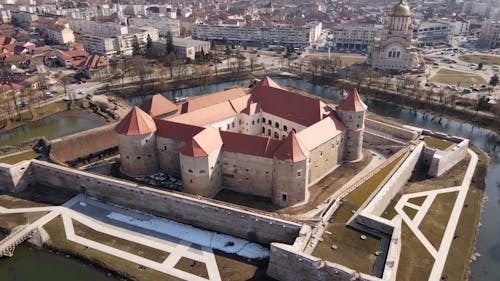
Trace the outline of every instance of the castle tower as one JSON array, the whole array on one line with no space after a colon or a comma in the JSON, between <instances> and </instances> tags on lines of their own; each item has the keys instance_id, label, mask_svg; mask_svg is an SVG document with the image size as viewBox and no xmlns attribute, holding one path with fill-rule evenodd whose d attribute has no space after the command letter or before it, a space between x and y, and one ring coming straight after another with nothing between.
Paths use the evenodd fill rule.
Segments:
<instances>
[{"instance_id":1,"label":"castle tower","mask_svg":"<svg viewBox=\"0 0 500 281\"><path fill-rule=\"evenodd\" d=\"M411 11L406 0L401 0L398 4L394 6L391 12L388 17L388 24L389 30L394 31L398 31L402 32L406 34L407 32L412 31L411 16Z\"/></svg>"},{"instance_id":2,"label":"castle tower","mask_svg":"<svg viewBox=\"0 0 500 281\"><path fill-rule=\"evenodd\" d=\"M347 161L352 162L361 160L363 156L362 151L365 115L367 108L366 104L363 103L356 89L353 89L348 96L343 90L336 110L339 117L342 120L346 127L346 131L344 139L344 160Z\"/></svg>"},{"instance_id":3,"label":"castle tower","mask_svg":"<svg viewBox=\"0 0 500 281\"><path fill-rule=\"evenodd\" d=\"M221 181L221 176L220 153L223 143L219 132L216 128L209 127L200 132L179 148L182 180L183 180L183 188L185 192L200 195L207 197L212 197L216 195L220 189Z\"/></svg>"},{"instance_id":4,"label":"castle tower","mask_svg":"<svg viewBox=\"0 0 500 281\"><path fill-rule=\"evenodd\" d=\"M273 176L272 199L275 204L283 207L293 205L301 202L306 201L308 172L308 164L309 152L299 140L293 130L286 138L276 152L275 152L273 161L275 169Z\"/></svg>"},{"instance_id":5,"label":"castle tower","mask_svg":"<svg viewBox=\"0 0 500 281\"><path fill-rule=\"evenodd\" d=\"M154 174L158 169L158 161L156 149L156 137L155 133L157 129L153 118L136 106L135 106L120 122L115 128L118 138L121 164L120 171L129 176L142 176Z\"/></svg>"}]
</instances>

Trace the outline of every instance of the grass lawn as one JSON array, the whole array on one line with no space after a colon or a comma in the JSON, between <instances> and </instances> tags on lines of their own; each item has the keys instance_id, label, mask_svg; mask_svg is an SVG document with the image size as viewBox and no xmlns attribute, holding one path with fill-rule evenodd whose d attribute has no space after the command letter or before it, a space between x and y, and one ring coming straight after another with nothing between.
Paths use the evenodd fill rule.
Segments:
<instances>
[{"instance_id":1,"label":"grass lawn","mask_svg":"<svg viewBox=\"0 0 500 281\"><path fill-rule=\"evenodd\" d=\"M206 264L202 262L193 260L185 257L182 257L174 267L174 268L179 269L183 271L191 273L191 274L205 278L209 278L206 266Z\"/></svg>"},{"instance_id":2,"label":"grass lawn","mask_svg":"<svg viewBox=\"0 0 500 281\"><path fill-rule=\"evenodd\" d=\"M443 274L449 280L465 280L468 274L468 269L470 256L473 250L474 242L476 235L476 231L480 217L481 211L481 206L484 188L484 181L480 180L485 177L488 166L488 156L474 148L473 149L478 155L480 160L476 169L471 185L464 203L464 207L462 210L457 228L455 232L455 238L452 242L449 254L444 267Z\"/></svg>"},{"instance_id":3,"label":"grass lawn","mask_svg":"<svg viewBox=\"0 0 500 281\"><path fill-rule=\"evenodd\" d=\"M413 219L416 215L417 214L417 210L414 209L410 207L406 206L404 206L402 210L403 210L403 212L407 214L409 218L413 220Z\"/></svg>"},{"instance_id":4,"label":"grass lawn","mask_svg":"<svg viewBox=\"0 0 500 281\"><path fill-rule=\"evenodd\" d=\"M444 68L440 68L430 79L431 83L432 82L451 85L451 84L460 85L460 87L468 87L474 84L476 85L487 84L486 80L485 80L480 76L476 74L467 72L463 72Z\"/></svg>"},{"instance_id":5,"label":"grass lawn","mask_svg":"<svg viewBox=\"0 0 500 281\"><path fill-rule=\"evenodd\" d=\"M0 162L2 163L11 164L15 164L19 162L24 160L28 160L37 158L40 155L34 151L30 149L31 150L26 150L19 153L12 154L0 157Z\"/></svg>"},{"instance_id":6,"label":"grass lawn","mask_svg":"<svg viewBox=\"0 0 500 281\"><path fill-rule=\"evenodd\" d=\"M473 63L477 64L482 63L484 64L482 65L500 65L500 56L488 55L463 55L458 58L466 62Z\"/></svg>"},{"instance_id":7,"label":"grass lawn","mask_svg":"<svg viewBox=\"0 0 500 281\"><path fill-rule=\"evenodd\" d=\"M71 220L74 226L75 232L77 235L121 250L156 262L161 263L168 257L169 253L153 248L114 236L109 235L105 233L99 232L77 221Z\"/></svg>"},{"instance_id":8,"label":"grass lawn","mask_svg":"<svg viewBox=\"0 0 500 281\"><path fill-rule=\"evenodd\" d=\"M405 281L428 280L434 260L432 256L416 237L408 226L403 221L402 225L401 246L400 262L398 267L396 280L401 281Z\"/></svg>"},{"instance_id":9,"label":"grass lawn","mask_svg":"<svg viewBox=\"0 0 500 281\"><path fill-rule=\"evenodd\" d=\"M17 226L26 224L31 223L35 221L40 218L48 212L33 212L31 213L27 213L5 214L1 214L0 217L0 232L5 232L7 233Z\"/></svg>"},{"instance_id":10,"label":"grass lawn","mask_svg":"<svg viewBox=\"0 0 500 281\"><path fill-rule=\"evenodd\" d=\"M443 151L449 148L455 144L455 143L447 141L442 139L431 137L425 137L424 140L427 146L432 147L430 148L435 148L439 150L443 150Z\"/></svg>"},{"instance_id":11,"label":"grass lawn","mask_svg":"<svg viewBox=\"0 0 500 281\"><path fill-rule=\"evenodd\" d=\"M100 267L116 272L130 280L147 281L156 281L158 280L173 281L182 280L154 270L149 268L141 268L136 264L106 253L89 248L77 243L67 240L61 218L57 217L45 225L44 228L50 236L50 239L47 244L49 247L88 261Z\"/></svg>"},{"instance_id":12,"label":"grass lawn","mask_svg":"<svg viewBox=\"0 0 500 281\"><path fill-rule=\"evenodd\" d=\"M349 66L355 64L360 64L365 62L366 60L366 58L365 57L351 56L341 56L340 58L341 62L341 65L345 67L345 66Z\"/></svg>"},{"instance_id":13,"label":"grass lawn","mask_svg":"<svg viewBox=\"0 0 500 281\"><path fill-rule=\"evenodd\" d=\"M425 200L427 196L422 196L418 197L415 197L408 199L408 202L416 205L421 206Z\"/></svg>"},{"instance_id":14,"label":"grass lawn","mask_svg":"<svg viewBox=\"0 0 500 281\"><path fill-rule=\"evenodd\" d=\"M446 228L455 202L458 194L458 192L452 192L448 193L438 194L435 198L428 211L419 226L420 230L436 249L439 249L440 244Z\"/></svg>"},{"instance_id":15,"label":"grass lawn","mask_svg":"<svg viewBox=\"0 0 500 281\"><path fill-rule=\"evenodd\" d=\"M368 235L368 234L357 231L346 226L347 221L351 218L353 214L369 197L396 166L405 155L395 159L395 160L364 183L344 198L342 203L331 218L325 232L322 237L323 241L318 244L311 255L349 267L350 268L364 273L371 274L376 257L374 254L380 247L380 239ZM366 240L359 239L362 234L367 236ZM336 250L330 249L333 244L338 245Z\"/></svg>"}]
</instances>

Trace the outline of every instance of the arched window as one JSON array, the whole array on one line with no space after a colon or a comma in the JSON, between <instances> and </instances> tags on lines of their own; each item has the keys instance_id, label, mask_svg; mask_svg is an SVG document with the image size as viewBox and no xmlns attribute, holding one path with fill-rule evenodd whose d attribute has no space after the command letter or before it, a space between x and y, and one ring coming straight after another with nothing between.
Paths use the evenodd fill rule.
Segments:
<instances>
[{"instance_id":1,"label":"arched window","mask_svg":"<svg viewBox=\"0 0 500 281\"><path fill-rule=\"evenodd\" d=\"M265 123L266 121L266 119L264 118L262 118L262 122Z\"/></svg>"},{"instance_id":2,"label":"arched window","mask_svg":"<svg viewBox=\"0 0 500 281\"><path fill-rule=\"evenodd\" d=\"M262 127L262 134L265 134L265 127Z\"/></svg>"},{"instance_id":3,"label":"arched window","mask_svg":"<svg viewBox=\"0 0 500 281\"><path fill-rule=\"evenodd\" d=\"M282 136L283 141L286 137L285 135L282 135Z\"/></svg>"},{"instance_id":4,"label":"arched window","mask_svg":"<svg viewBox=\"0 0 500 281\"><path fill-rule=\"evenodd\" d=\"M268 129L268 136L271 136L271 131L272 130Z\"/></svg>"},{"instance_id":5,"label":"arched window","mask_svg":"<svg viewBox=\"0 0 500 281\"><path fill-rule=\"evenodd\" d=\"M190 168L188 171L189 173L193 173L193 172Z\"/></svg>"},{"instance_id":6,"label":"arched window","mask_svg":"<svg viewBox=\"0 0 500 281\"><path fill-rule=\"evenodd\" d=\"M270 120L268 120L268 125L272 125L272 121Z\"/></svg>"},{"instance_id":7,"label":"arched window","mask_svg":"<svg viewBox=\"0 0 500 281\"><path fill-rule=\"evenodd\" d=\"M293 127L292 130L295 134L296 132L296 131Z\"/></svg>"},{"instance_id":8,"label":"arched window","mask_svg":"<svg viewBox=\"0 0 500 281\"><path fill-rule=\"evenodd\" d=\"M252 120L252 125L255 125L255 120Z\"/></svg>"},{"instance_id":9,"label":"arched window","mask_svg":"<svg viewBox=\"0 0 500 281\"><path fill-rule=\"evenodd\" d=\"M279 128L279 123L277 122L275 122L275 128Z\"/></svg>"},{"instance_id":10,"label":"arched window","mask_svg":"<svg viewBox=\"0 0 500 281\"><path fill-rule=\"evenodd\" d=\"M275 132L274 134L274 138L277 139L279 139L279 135L278 132Z\"/></svg>"},{"instance_id":11,"label":"arched window","mask_svg":"<svg viewBox=\"0 0 500 281\"><path fill-rule=\"evenodd\" d=\"M283 127L284 132L285 131L287 131L287 126L285 124Z\"/></svg>"}]
</instances>

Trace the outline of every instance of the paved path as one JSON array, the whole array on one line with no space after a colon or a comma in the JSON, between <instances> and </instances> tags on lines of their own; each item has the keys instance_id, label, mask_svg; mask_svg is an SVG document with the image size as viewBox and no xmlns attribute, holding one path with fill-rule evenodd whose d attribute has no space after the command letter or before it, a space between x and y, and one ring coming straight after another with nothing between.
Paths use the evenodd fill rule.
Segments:
<instances>
[{"instance_id":1,"label":"paved path","mask_svg":"<svg viewBox=\"0 0 500 281\"><path fill-rule=\"evenodd\" d=\"M476 166L478 161L478 155L469 149L468 152L471 158L464 177L460 186L449 187L441 189L420 192L403 195L396 205L395 209L404 221L423 245L434 258L435 261L428 281L436 281L440 280L446 261L456 228L458 223ZM439 249L436 249L419 229L418 227L428 211L437 194L450 193L451 192L458 192L458 194L445 230ZM418 206L409 202L408 199L426 196L422 206ZM413 220L402 210L406 206L418 211Z\"/></svg>"},{"instance_id":2,"label":"paved path","mask_svg":"<svg viewBox=\"0 0 500 281\"><path fill-rule=\"evenodd\" d=\"M129 230L104 223L70 209L70 207L81 202L88 205L99 204L102 208L103 203L87 199L80 194L67 202L62 206L24 208L8 209L0 206L0 214L26 213L35 212L50 212L33 223L27 226L26 230L33 230L44 225L58 216L62 218L67 240L83 245L88 247L158 271L184 280L203 281L210 280L217 281L221 280L220 275L212 249L204 247L200 250L192 247L190 243L183 241L176 243ZM169 256L162 262L153 261L145 258L77 235L74 229L73 221L77 221L94 230L100 232L136 243L144 245L169 253ZM182 257L185 257L206 264L209 279L203 278L181 270L173 268ZM112 209L116 212L116 207Z\"/></svg>"}]
</instances>

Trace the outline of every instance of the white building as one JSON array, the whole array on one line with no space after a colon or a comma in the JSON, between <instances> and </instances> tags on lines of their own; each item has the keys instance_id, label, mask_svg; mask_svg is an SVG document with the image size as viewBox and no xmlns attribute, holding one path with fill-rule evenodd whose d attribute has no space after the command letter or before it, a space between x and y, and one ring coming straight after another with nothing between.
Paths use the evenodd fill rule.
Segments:
<instances>
[{"instance_id":1,"label":"white building","mask_svg":"<svg viewBox=\"0 0 500 281\"><path fill-rule=\"evenodd\" d=\"M478 16L495 20L500 18L500 0L486 0L488 1L480 0L465 0L463 6L462 13L466 15L471 15Z\"/></svg>"},{"instance_id":2,"label":"white building","mask_svg":"<svg viewBox=\"0 0 500 281\"><path fill-rule=\"evenodd\" d=\"M129 18L128 21L129 26L134 27L152 27L158 29L159 35L165 37L170 30L172 36L176 37L180 36L180 21L176 19L172 19L167 17L147 17L149 18L141 17L135 17L133 18Z\"/></svg>"},{"instance_id":3,"label":"white building","mask_svg":"<svg viewBox=\"0 0 500 281\"><path fill-rule=\"evenodd\" d=\"M202 52L207 53L210 49L210 42L207 41L195 40L188 38L173 38L173 43L175 51L176 49L176 54L181 58L189 58L193 60L195 59L195 54L198 52Z\"/></svg>"},{"instance_id":4,"label":"white building","mask_svg":"<svg viewBox=\"0 0 500 281\"><path fill-rule=\"evenodd\" d=\"M382 25L368 24L344 24L335 26L331 29L332 35L331 41L333 46L336 50L366 50L372 42L376 36L380 36L381 31L384 27Z\"/></svg>"},{"instance_id":5,"label":"white building","mask_svg":"<svg viewBox=\"0 0 500 281\"><path fill-rule=\"evenodd\" d=\"M427 21L419 24L414 28L413 33L414 37L417 41L419 47L428 46L445 45L449 45L451 41L452 37L452 28L448 20L438 19Z\"/></svg>"},{"instance_id":6,"label":"white building","mask_svg":"<svg viewBox=\"0 0 500 281\"><path fill-rule=\"evenodd\" d=\"M413 28L412 24L410 8L405 0L401 0L392 10L384 24L384 28L380 37L376 37L369 48L367 62L374 68L386 70L406 71L412 69L417 55L411 51L412 37L412 32Z\"/></svg>"},{"instance_id":7,"label":"white building","mask_svg":"<svg viewBox=\"0 0 500 281\"><path fill-rule=\"evenodd\" d=\"M66 44L71 42L75 42L75 37L72 29L70 29L66 24L65 26L59 25L51 25L46 28L48 38L57 44Z\"/></svg>"},{"instance_id":8,"label":"white building","mask_svg":"<svg viewBox=\"0 0 500 281\"><path fill-rule=\"evenodd\" d=\"M0 22L3 23L10 23L11 21L11 13L9 9L1 9L0 12Z\"/></svg>"},{"instance_id":9,"label":"white building","mask_svg":"<svg viewBox=\"0 0 500 281\"><path fill-rule=\"evenodd\" d=\"M500 20L485 20L482 24L480 34L480 44L486 47L494 49L500 47Z\"/></svg>"},{"instance_id":10,"label":"white building","mask_svg":"<svg viewBox=\"0 0 500 281\"><path fill-rule=\"evenodd\" d=\"M264 46L272 44L273 45L283 45L306 46L318 39L322 28L322 23L315 23L311 23L302 27L268 27L246 26L203 25L192 25L192 35L193 39L223 41L224 39L232 43L238 44L257 45Z\"/></svg>"},{"instance_id":11,"label":"white building","mask_svg":"<svg viewBox=\"0 0 500 281\"><path fill-rule=\"evenodd\" d=\"M69 25L72 30L79 33L83 35L90 35L100 37L112 37L117 36L128 33L128 27L118 24L110 22L101 22L84 20L76 19L68 19Z\"/></svg>"},{"instance_id":12,"label":"white building","mask_svg":"<svg viewBox=\"0 0 500 281\"><path fill-rule=\"evenodd\" d=\"M90 35L83 35L83 41L84 49L89 52L92 53L107 57L115 56L119 51L118 41L116 38L108 37L98 37Z\"/></svg>"}]
</instances>

